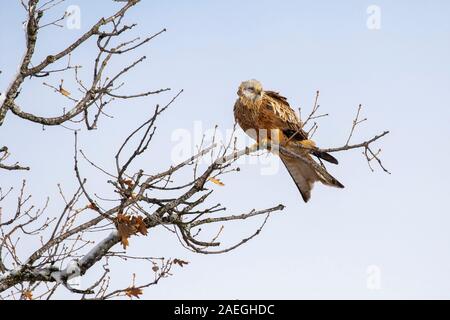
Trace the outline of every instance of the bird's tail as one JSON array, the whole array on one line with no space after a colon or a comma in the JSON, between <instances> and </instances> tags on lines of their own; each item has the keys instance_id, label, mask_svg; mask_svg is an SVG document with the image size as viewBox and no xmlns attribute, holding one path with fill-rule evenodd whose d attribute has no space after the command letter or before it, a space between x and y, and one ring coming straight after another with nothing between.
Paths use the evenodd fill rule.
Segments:
<instances>
[{"instance_id":1,"label":"bird's tail","mask_svg":"<svg viewBox=\"0 0 450 320\"><path fill-rule=\"evenodd\" d=\"M325 170L322 166L313 161L311 157L307 156L310 161L306 162L300 159L280 153L280 157L296 185L304 201L307 203L311 196L311 191L315 182L319 181L326 185L339 188L345 188L342 184Z\"/></svg>"},{"instance_id":2,"label":"bird's tail","mask_svg":"<svg viewBox=\"0 0 450 320\"><path fill-rule=\"evenodd\" d=\"M313 150L311 153L319 158L331 163L336 164L338 164L338 160L330 154L325 152L321 152L317 150Z\"/></svg>"},{"instance_id":3,"label":"bird's tail","mask_svg":"<svg viewBox=\"0 0 450 320\"><path fill-rule=\"evenodd\" d=\"M330 154L326 152L319 151L319 150L316 146L315 142L309 139L304 139L306 140L296 141L292 141L290 145L293 146L299 146L309 148L311 153L317 157L326 161L334 164L338 164L338 160Z\"/></svg>"}]
</instances>

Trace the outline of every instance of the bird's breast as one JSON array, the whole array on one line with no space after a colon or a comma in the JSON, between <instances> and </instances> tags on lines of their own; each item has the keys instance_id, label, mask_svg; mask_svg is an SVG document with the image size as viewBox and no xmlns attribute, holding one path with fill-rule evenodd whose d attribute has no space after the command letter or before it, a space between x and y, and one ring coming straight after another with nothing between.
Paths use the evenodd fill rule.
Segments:
<instances>
[{"instance_id":1,"label":"bird's breast","mask_svg":"<svg viewBox=\"0 0 450 320\"><path fill-rule=\"evenodd\" d=\"M234 111L235 120L244 131L251 129L257 129L258 117L258 111L255 105L242 100L238 99L235 104Z\"/></svg>"},{"instance_id":2,"label":"bird's breast","mask_svg":"<svg viewBox=\"0 0 450 320\"><path fill-rule=\"evenodd\" d=\"M277 141L280 141L280 133L277 125L274 121L274 118L269 115L268 113L261 109L261 105L260 104L243 101L239 99L236 102L234 109L235 120L247 135L256 140L259 140L261 137L271 139L277 139Z\"/></svg>"}]
</instances>

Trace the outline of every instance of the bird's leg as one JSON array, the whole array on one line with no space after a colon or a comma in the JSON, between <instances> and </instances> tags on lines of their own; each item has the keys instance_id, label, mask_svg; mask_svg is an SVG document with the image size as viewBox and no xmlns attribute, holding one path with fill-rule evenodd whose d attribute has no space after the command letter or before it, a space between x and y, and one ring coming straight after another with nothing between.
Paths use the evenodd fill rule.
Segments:
<instances>
[{"instance_id":1,"label":"bird's leg","mask_svg":"<svg viewBox=\"0 0 450 320\"><path fill-rule=\"evenodd\" d=\"M267 149L269 148L271 143L269 138L261 138L261 140L259 140L251 146L247 148L246 149L246 153L247 155L252 152L258 150Z\"/></svg>"},{"instance_id":2,"label":"bird's leg","mask_svg":"<svg viewBox=\"0 0 450 320\"><path fill-rule=\"evenodd\" d=\"M269 138L265 137L261 139L260 139L257 144L258 144L258 149L269 149L271 144L271 140Z\"/></svg>"},{"instance_id":3,"label":"bird's leg","mask_svg":"<svg viewBox=\"0 0 450 320\"><path fill-rule=\"evenodd\" d=\"M270 147L270 139L266 138L261 138L263 139L259 140L253 144L248 148L247 154L250 153L250 150L255 150L268 149L266 148Z\"/></svg>"},{"instance_id":4,"label":"bird's leg","mask_svg":"<svg viewBox=\"0 0 450 320\"><path fill-rule=\"evenodd\" d=\"M270 147L270 136L268 136L272 133L269 131L269 132L265 129L261 129L257 131L256 135L257 141L255 146L257 150L266 149L269 147Z\"/></svg>"}]
</instances>

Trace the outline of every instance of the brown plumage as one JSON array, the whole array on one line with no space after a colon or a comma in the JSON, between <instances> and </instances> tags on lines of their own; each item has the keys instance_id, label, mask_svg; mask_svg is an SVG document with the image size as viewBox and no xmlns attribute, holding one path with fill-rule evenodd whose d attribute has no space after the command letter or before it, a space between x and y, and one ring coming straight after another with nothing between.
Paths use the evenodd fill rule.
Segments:
<instances>
[{"instance_id":1,"label":"brown plumage","mask_svg":"<svg viewBox=\"0 0 450 320\"><path fill-rule=\"evenodd\" d=\"M341 183L329 174L324 167L315 162L310 154L329 162L336 164L339 162L328 153L320 152L312 141L308 140L308 134L302 128L301 123L294 111L291 108L285 97L281 96L278 92L270 91L264 91L261 84L256 80L243 81L237 92L239 97L236 102L234 108L234 115L237 122L248 135L260 142L264 138L275 141L281 145L285 146L290 152L300 154L308 160L304 161L294 156L280 152L280 157L297 186L301 194L304 201L307 202L310 198L314 182L319 181L326 185L340 188L344 187ZM309 150L301 148L307 146Z\"/></svg>"}]
</instances>

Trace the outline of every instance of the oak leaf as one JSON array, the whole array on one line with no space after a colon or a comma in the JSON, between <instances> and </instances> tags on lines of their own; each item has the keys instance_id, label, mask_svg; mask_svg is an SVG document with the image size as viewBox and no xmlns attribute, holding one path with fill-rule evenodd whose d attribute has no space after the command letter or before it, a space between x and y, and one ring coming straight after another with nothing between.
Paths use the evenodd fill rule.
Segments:
<instances>
[{"instance_id":1,"label":"oak leaf","mask_svg":"<svg viewBox=\"0 0 450 320\"><path fill-rule=\"evenodd\" d=\"M119 213L116 218L117 222L117 228L121 241L123 248L126 249L129 244L128 238L135 233L135 229L131 223L131 219L130 216L125 215L121 213Z\"/></svg>"},{"instance_id":2,"label":"oak leaf","mask_svg":"<svg viewBox=\"0 0 450 320\"><path fill-rule=\"evenodd\" d=\"M29 290L24 290L22 294L25 299L28 300L32 300L33 296L32 292Z\"/></svg>"},{"instance_id":3,"label":"oak leaf","mask_svg":"<svg viewBox=\"0 0 450 320\"><path fill-rule=\"evenodd\" d=\"M133 234L139 233L145 236L148 232L147 227L144 220L141 216L132 216L121 213L118 213L116 220L116 225L120 238L123 248L126 249L129 244L129 239Z\"/></svg>"},{"instance_id":4,"label":"oak leaf","mask_svg":"<svg viewBox=\"0 0 450 320\"><path fill-rule=\"evenodd\" d=\"M173 263L179 265L180 267L184 267L183 266L188 264L190 263L187 261L186 261L179 259L177 259L177 258L173 260Z\"/></svg>"},{"instance_id":5,"label":"oak leaf","mask_svg":"<svg viewBox=\"0 0 450 320\"><path fill-rule=\"evenodd\" d=\"M87 209L88 208L92 210L98 211L99 210L98 206L94 203L89 203L91 204L87 205Z\"/></svg>"},{"instance_id":6,"label":"oak leaf","mask_svg":"<svg viewBox=\"0 0 450 320\"><path fill-rule=\"evenodd\" d=\"M139 299L140 298L139 296L143 294L143 293L142 289L138 288L134 287L130 287L125 290L125 294L130 298L135 297Z\"/></svg>"},{"instance_id":7,"label":"oak leaf","mask_svg":"<svg viewBox=\"0 0 450 320\"><path fill-rule=\"evenodd\" d=\"M67 97L68 97L72 94L70 92L66 90L61 86L59 88L59 92L63 95Z\"/></svg>"},{"instance_id":8,"label":"oak leaf","mask_svg":"<svg viewBox=\"0 0 450 320\"><path fill-rule=\"evenodd\" d=\"M129 187L130 187L130 188L134 186L134 182L130 179L125 179L124 181L123 179L123 183Z\"/></svg>"},{"instance_id":9,"label":"oak leaf","mask_svg":"<svg viewBox=\"0 0 450 320\"><path fill-rule=\"evenodd\" d=\"M132 221L134 226L138 232L145 236L146 235L148 234L148 231L143 218L140 216L136 216L138 217L133 217Z\"/></svg>"},{"instance_id":10,"label":"oak leaf","mask_svg":"<svg viewBox=\"0 0 450 320\"><path fill-rule=\"evenodd\" d=\"M210 177L207 179L217 185L222 186L226 185L219 179L211 177Z\"/></svg>"}]
</instances>

